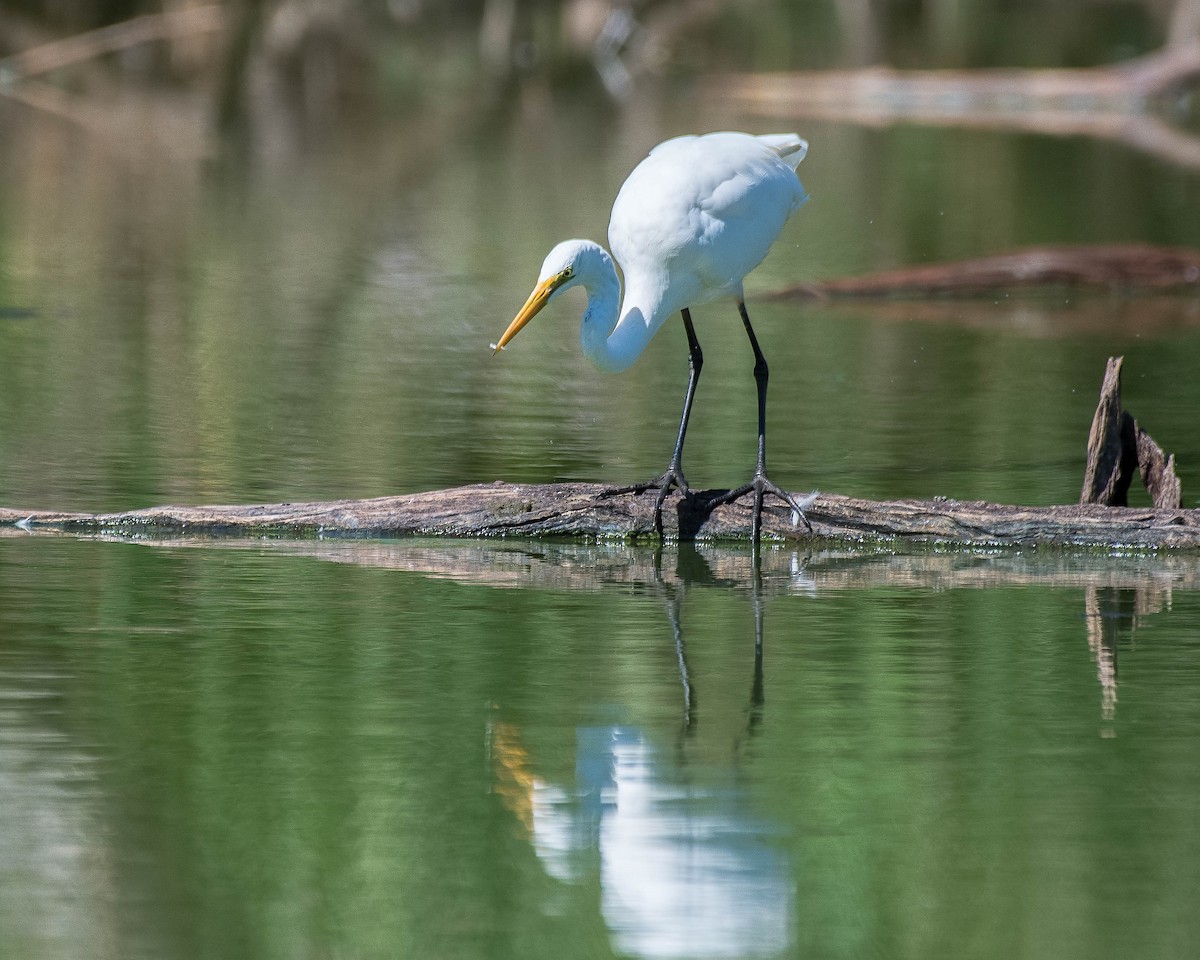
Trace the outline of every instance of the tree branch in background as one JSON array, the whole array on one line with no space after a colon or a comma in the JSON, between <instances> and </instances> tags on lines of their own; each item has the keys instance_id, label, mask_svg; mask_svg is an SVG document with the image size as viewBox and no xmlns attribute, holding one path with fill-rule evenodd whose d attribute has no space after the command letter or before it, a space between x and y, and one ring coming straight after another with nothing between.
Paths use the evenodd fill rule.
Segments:
<instances>
[{"instance_id":1,"label":"tree branch in background","mask_svg":"<svg viewBox=\"0 0 1200 960\"><path fill-rule=\"evenodd\" d=\"M148 42L173 39L222 30L226 20L224 6L213 4L199 7L188 7L158 14L143 15L126 21L38 46L6 58L0 62L0 74L6 75L8 83L16 83L103 55L127 49Z\"/></svg>"},{"instance_id":2,"label":"tree branch in background","mask_svg":"<svg viewBox=\"0 0 1200 960\"><path fill-rule=\"evenodd\" d=\"M1200 0L1177 0L1171 14L1169 22L1167 44L1172 47L1179 46L1183 47L1195 42L1200 35Z\"/></svg>"},{"instance_id":3,"label":"tree branch in background","mask_svg":"<svg viewBox=\"0 0 1200 960\"><path fill-rule=\"evenodd\" d=\"M820 119L883 126L901 122L1016 130L1055 135L1085 135L1124 143L1186 167L1200 168L1200 137L1174 127L1152 111L1156 104L1200 80L1200 40L1193 35L1148 55L1110 66L1071 69L931 70L900 71L884 67L849 70L734 75L714 78L707 84L709 93L744 109L773 117Z\"/></svg>"}]
</instances>

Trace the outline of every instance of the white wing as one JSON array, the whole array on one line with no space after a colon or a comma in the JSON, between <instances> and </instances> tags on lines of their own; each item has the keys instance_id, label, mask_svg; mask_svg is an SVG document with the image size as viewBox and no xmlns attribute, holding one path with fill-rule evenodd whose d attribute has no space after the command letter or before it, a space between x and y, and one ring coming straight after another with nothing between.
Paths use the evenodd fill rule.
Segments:
<instances>
[{"instance_id":1,"label":"white wing","mask_svg":"<svg viewBox=\"0 0 1200 960\"><path fill-rule=\"evenodd\" d=\"M662 291L661 308L672 311L730 294L740 295L742 278L761 262L789 217L807 198L794 170L808 146L793 133L758 137L733 132L675 138L659 145L629 176L614 203L608 236L613 253L625 272L627 289L655 288Z\"/></svg>"}]
</instances>

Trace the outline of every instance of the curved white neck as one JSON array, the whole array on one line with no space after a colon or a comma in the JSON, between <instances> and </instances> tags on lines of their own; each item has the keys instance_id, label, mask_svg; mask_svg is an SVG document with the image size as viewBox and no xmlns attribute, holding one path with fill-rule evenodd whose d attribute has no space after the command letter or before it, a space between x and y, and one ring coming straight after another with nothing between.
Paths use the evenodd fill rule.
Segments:
<instances>
[{"instance_id":1,"label":"curved white neck","mask_svg":"<svg viewBox=\"0 0 1200 960\"><path fill-rule=\"evenodd\" d=\"M579 280L588 296L588 304L581 321L580 341L583 352L599 369L610 372L620 372L633 364L668 316L671 308L662 302L663 286L628 276L623 302L621 298L621 286L611 260L607 260L606 269L593 270Z\"/></svg>"}]
</instances>

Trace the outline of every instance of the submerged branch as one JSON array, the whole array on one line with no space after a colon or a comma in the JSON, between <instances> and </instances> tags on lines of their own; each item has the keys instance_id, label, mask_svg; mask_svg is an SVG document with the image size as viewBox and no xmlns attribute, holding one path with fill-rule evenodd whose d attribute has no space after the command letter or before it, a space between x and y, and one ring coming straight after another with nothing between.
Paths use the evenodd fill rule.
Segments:
<instances>
[{"instance_id":1,"label":"submerged branch","mask_svg":"<svg viewBox=\"0 0 1200 960\"><path fill-rule=\"evenodd\" d=\"M948 296L976 296L1014 289L1061 286L1123 292L1200 291L1200 250L1128 244L1031 247L967 260L922 265L789 287L769 294L769 298L809 297L821 299Z\"/></svg>"}]
</instances>

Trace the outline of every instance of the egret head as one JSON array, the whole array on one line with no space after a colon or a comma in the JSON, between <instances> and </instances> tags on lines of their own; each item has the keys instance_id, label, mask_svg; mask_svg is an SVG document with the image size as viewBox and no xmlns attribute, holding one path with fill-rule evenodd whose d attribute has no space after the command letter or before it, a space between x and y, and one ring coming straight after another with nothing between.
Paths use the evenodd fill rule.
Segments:
<instances>
[{"instance_id":1,"label":"egret head","mask_svg":"<svg viewBox=\"0 0 1200 960\"><path fill-rule=\"evenodd\" d=\"M612 272L611 259L605 250L594 242L585 240L567 240L555 246L544 260L536 286L521 309L493 348L497 353L548 303L561 292L586 281L596 273L597 269L605 266Z\"/></svg>"}]
</instances>

